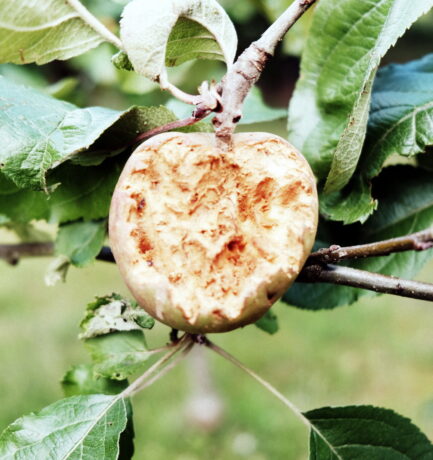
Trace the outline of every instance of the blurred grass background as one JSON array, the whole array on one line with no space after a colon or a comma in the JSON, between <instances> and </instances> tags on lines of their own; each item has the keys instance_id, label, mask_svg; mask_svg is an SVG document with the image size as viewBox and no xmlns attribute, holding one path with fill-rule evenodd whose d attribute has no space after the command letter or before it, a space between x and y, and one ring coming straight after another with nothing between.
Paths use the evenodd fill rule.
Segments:
<instances>
[{"instance_id":1,"label":"blurred grass background","mask_svg":"<svg viewBox=\"0 0 433 460\"><path fill-rule=\"evenodd\" d=\"M272 337L253 326L211 338L272 383L303 410L329 405L372 404L393 409L412 419L433 439L433 360L432 307L429 303L387 296L364 299L356 305L316 313L298 310L282 304L274 307L280 321L280 331ZM70 365L88 361L84 348L77 339L78 325L86 304L96 295L105 295L113 291L128 295L114 265L98 262L86 269L71 269L66 283L51 287L44 286L43 277L49 259L26 259L15 267L0 264L0 430L22 415L39 409L62 397L59 381ZM185 406L190 390L190 367L183 363L162 379L135 397L136 460L194 460L209 458L221 460L307 459L308 431L284 406L239 370L219 357L207 352L215 387L224 403L224 415L220 425L212 432L201 430L189 423L185 413ZM161 325L147 334L150 347L162 345L168 340L168 328ZM431 281L432 264L421 273L420 279Z\"/></svg>"},{"instance_id":2,"label":"blurred grass background","mask_svg":"<svg viewBox=\"0 0 433 460\"><path fill-rule=\"evenodd\" d=\"M412 419L433 440L433 306L427 303L389 296L362 298L358 304L330 311L308 312L282 305L274 307L279 317L280 331L272 337L252 326L226 334L216 335L211 338L272 383L303 410L329 405L371 404L391 408ZM86 269L71 269L66 283L49 288L44 285L43 276L49 261L45 259L31 259L12 267L0 262L0 431L21 415L38 410L62 397L59 381L71 365L89 361L84 349L77 339L78 325L86 305L96 296L117 292L128 295L115 266L99 262ZM299 460L308 458L308 433L306 428L278 401L240 371L217 356L207 354L215 386L224 404L224 415L220 425L213 431L203 431L194 426L186 416L185 407L191 391L191 367L184 363L135 398L136 460L236 460ZM165 104L169 97L143 78L113 68L109 60L114 49L104 45L91 52L67 62L58 61L45 66L0 66L0 72L18 83L30 85L81 106L98 105L121 109L133 104ZM286 107L299 71L299 55L309 24L308 14L288 36L266 69L259 83L266 100L273 105ZM287 5L287 0L221 0L237 26L241 50L258 36ZM419 21L385 57L384 62L404 62L432 51L432 13ZM201 61L183 66L171 72L171 80L192 93L203 79L220 78L225 68L218 63ZM114 31L121 8L120 2L105 0L85 0L86 5ZM168 339L168 328L159 325L147 335L150 347L162 346ZM285 120L256 127L247 126L243 130L263 130L285 135ZM433 273L433 262L420 274L419 279L431 281Z\"/></svg>"}]
</instances>

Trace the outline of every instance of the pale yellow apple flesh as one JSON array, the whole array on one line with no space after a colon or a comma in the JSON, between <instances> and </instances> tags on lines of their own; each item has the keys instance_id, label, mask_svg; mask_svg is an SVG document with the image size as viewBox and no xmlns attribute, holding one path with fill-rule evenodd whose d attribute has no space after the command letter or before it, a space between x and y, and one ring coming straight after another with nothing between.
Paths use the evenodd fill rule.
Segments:
<instances>
[{"instance_id":1,"label":"pale yellow apple flesh","mask_svg":"<svg viewBox=\"0 0 433 460\"><path fill-rule=\"evenodd\" d=\"M313 245L317 224L318 204L315 180L308 164L299 152L282 138L267 133L243 133L234 135L234 149L226 152L217 151L214 134L194 133L165 133L153 137L139 146L127 162L114 192L110 211L109 228L111 248L123 278L137 301L149 314L171 327L193 333L224 332L255 321L261 317L292 283L301 269Z\"/></svg>"}]
</instances>

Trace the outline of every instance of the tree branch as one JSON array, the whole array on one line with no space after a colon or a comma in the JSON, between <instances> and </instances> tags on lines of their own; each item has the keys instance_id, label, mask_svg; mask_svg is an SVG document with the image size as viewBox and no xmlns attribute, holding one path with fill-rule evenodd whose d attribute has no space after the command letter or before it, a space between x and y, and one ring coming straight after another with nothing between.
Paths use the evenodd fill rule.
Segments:
<instances>
[{"instance_id":1,"label":"tree branch","mask_svg":"<svg viewBox=\"0 0 433 460\"><path fill-rule=\"evenodd\" d=\"M433 247L433 226L425 230L404 236L367 244L344 247L333 245L328 248L321 249L311 254L306 263L308 265L320 263L335 263L347 259L354 259L389 255L393 253L401 252L411 250L419 251L429 249Z\"/></svg>"},{"instance_id":2,"label":"tree branch","mask_svg":"<svg viewBox=\"0 0 433 460\"><path fill-rule=\"evenodd\" d=\"M241 111L244 100L251 88L259 78L269 58L274 53L276 46L290 28L316 0L295 0L286 10L265 32L260 39L252 43L239 57L235 63L231 66L221 82L219 90L221 97L222 112L216 115L213 121L219 146L223 150L230 148L232 135L234 130L242 115Z\"/></svg>"},{"instance_id":3,"label":"tree branch","mask_svg":"<svg viewBox=\"0 0 433 460\"><path fill-rule=\"evenodd\" d=\"M397 252L409 250L425 250L433 247L433 227L422 231L401 237L364 245L345 247L333 246L323 249L311 254L304 267L297 278L297 282L320 283L328 283L347 286L423 300L433 301L433 284L408 280L352 268L348 267L329 264L329 262L337 262L345 259L388 255ZM54 255L54 244L51 242L33 243L5 244L0 246L0 258L13 265L18 264L20 257L50 256ZM115 262L113 255L109 247L103 247L96 259L102 261Z\"/></svg>"},{"instance_id":4,"label":"tree branch","mask_svg":"<svg viewBox=\"0 0 433 460\"><path fill-rule=\"evenodd\" d=\"M350 267L330 265L310 265L304 267L297 279L298 282L321 283L328 283L342 285L370 290L375 292L384 293L422 300L433 301L433 284L408 280L352 268Z\"/></svg>"},{"instance_id":5,"label":"tree branch","mask_svg":"<svg viewBox=\"0 0 433 460\"><path fill-rule=\"evenodd\" d=\"M4 244L0 245L0 259L4 260L11 265L16 265L22 257L47 256L53 255L54 250L54 246L52 242L44 242L40 243L38 242L36 243Z\"/></svg>"},{"instance_id":6,"label":"tree branch","mask_svg":"<svg viewBox=\"0 0 433 460\"><path fill-rule=\"evenodd\" d=\"M0 244L0 259L4 260L11 265L16 265L22 257L33 257L54 256L54 242L32 242L30 243L6 244ZM111 262L115 262L113 255L109 247L103 247L96 258L97 260Z\"/></svg>"}]
</instances>

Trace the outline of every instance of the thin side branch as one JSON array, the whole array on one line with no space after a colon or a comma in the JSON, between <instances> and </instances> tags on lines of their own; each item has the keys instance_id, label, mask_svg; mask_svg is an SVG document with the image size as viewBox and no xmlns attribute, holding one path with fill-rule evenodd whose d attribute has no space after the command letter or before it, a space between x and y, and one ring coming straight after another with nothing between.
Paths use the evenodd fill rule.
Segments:
<instances>
[{"instance_id":1,"label":"thin side branch","mask_svg":"<svg viewBox=\"0 0 433 460\"><path fill-rule=\"evenodd\" d=\"M70 5L77 13L83 21L100 35L108 42L112 44L118 48L118 49L123 50L123 45L119 38L115 35L108 29L92 14L83 6L79 0L66 0L66 3Z\"/></svg>"},{"instance_id":2,"label":"thin side branch","mask_svg":"<svg viewBox=\"0 0 433 460\"><path fill-rule=\"evenodd\" d=\"M22 257L31 257L48 256L52 256L54 251L54 246L52 242L44 242L40 243L39 242L35 243L4 244L0 245L0 259L4 260L11 265L16 265Z\"/></svg>"},{"instance_id":3,"label":"thin side branch","mask_svg":"<svg viewBox=\"0 0 433 460\"><path fill-rule=\"evenodd\" d=\"M29 243L5 244L0 244L0 260L4 260L11 265L15 265L24 257L35 257L54 256L54 242L31 242ZM111 262L115 262L113 255L109 247L103 247L97 257L97 260Z\"/></svg>"},{"instance_id":4,"label":"thin side branch","mask_svg":"<svg viewBox=\"0 0 433 460\"><path fill-rule=\"evenodd\" d=\"M433 301L433 284L403 279L343 266L330 265L311 265L304 267L297 279L298 282L321 283L328 283L365 289L381 293L384 293L422 300Z\"/></svg>"},{"instance_id":5,"label":"thin side branch","mask_svg":"<svg viewBox=\"0 0 433 460\"><path fill-rule=\"evenodd\" d=\"M286 10L265 32L260 39L254 42L241 54L237 60L229 69L222 81L220 87L222 111L214 117L215 132L221 149L225 150L231 146L231 138L234 130L242 115L242 106L245 98L252 87L259 78L269 58L274 52L276 47L290 28L316 0L295 0Z\"/></svg>"},{"instance_id":6,"label":"thin side branch","mask_svg":"<svg viewBox=\"0 0 433 460\"><path fill-rule=\"evenodd\" d=\"M299 408L298 408L287 398L280 392L275 387L252 370L247 367L233 356L223 349L214 343L206 339L205 345L210 349L243 371L255 380L287 407L288 407L301 422L310 429L314 431L324 442L328 447L336 456L336 458L340 458L334 448L325 437L310 421L302 412Z\"/></svg>"},{"instance_id":7,"label":"thin side branch","mask_svg":"<svg viewBox=\"0 0 433 460\"><path fill-rule=\"evenodd\" d=\"M188 349L192 346L193 342L191 338L187 333L173 347L173 349L157 361L121 393L121 396L125 398L133 396L142 389L154 382L156 379L165 374L164 370L178 352Z\"/></svg>"},{"instance_id":8,"label":"thin side branch","mask_svg":"<svg viewBox=\"0 0 433 460\"><path fill-rule=\"evenodd\" d=\"M194 346L194 342L190 342L184 346L178 354L172 359L158 372L151 376L146 380L142 381L140 385L136 387L133 394L136 394L151 385L156 381L163 377L165 375L171 370L176 367L178 363L184 359Z\"/></svg>"},{"instance_id":9,"label":"thin side branch","mask_svg":"<svg viewBox=\"0 0 433 460\"><path fill-rule=\"evenodd\" d=\"M431 228L418 232L404 236L367 244L345 247L341 247L337 245L333 245L328 248L321 249L311 254L307 261L307 265L322 263L335 263L347 259L354 259L389 255L393 253L401 252L411 250L419 251L429 249L433 247L433 226Z\"/></svg>"},{"instance_id":10,"label":"thin side branch","mask_svg":"<svg viewBox=\"0 0 433 460\"><path fill-rule=\"evenodd\" d=\"M185 92L165 79L160 79L159 84L161 89L170 92L172 96L181 101L187 104L194 105L198 104L200 101L200 95L193 95Z\"/></svg>"},{"instance_id":11,"label":"thin side branch","mask_svg":"<svg viewBox=\"0 0 433 460\"><path fill-rule=\"evenodd\" d=\"M185 92L169 82L166 76L161 75L158 82L161 89L169 92L177 99L185 103L196 106L195 114L206 112L206 115L213 111L217 111L220 105L220 97L217 91L217 87L213 81L210 85L207 81L203 81L198 90L199 94L197 95L193 95Z\"/></svg>"}]
</instances>

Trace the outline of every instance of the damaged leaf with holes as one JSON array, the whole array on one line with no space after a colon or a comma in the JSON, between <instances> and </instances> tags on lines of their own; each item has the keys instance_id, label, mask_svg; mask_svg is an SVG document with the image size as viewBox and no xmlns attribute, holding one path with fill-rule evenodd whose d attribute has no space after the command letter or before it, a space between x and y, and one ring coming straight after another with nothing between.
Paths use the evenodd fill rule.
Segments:
<instances>
[{"instance_id":1,"label":"damaged leaf with holes","mask_svg":"<svg viewBox=\"0 0 433 460\"><path fill-rule=\"evenodd\" d=\"M144 329L151 329L154 324L154 320L134 302L129 302L117 294L98 298L88 305L85 318L81 322L81 333L79 337L84 341L85 346L90 353L94 366L94 370L97 375L117 380L122 380L142 369L148 358L152 355L148 351L144 334Z\"/></svg>"}]
</instances>

